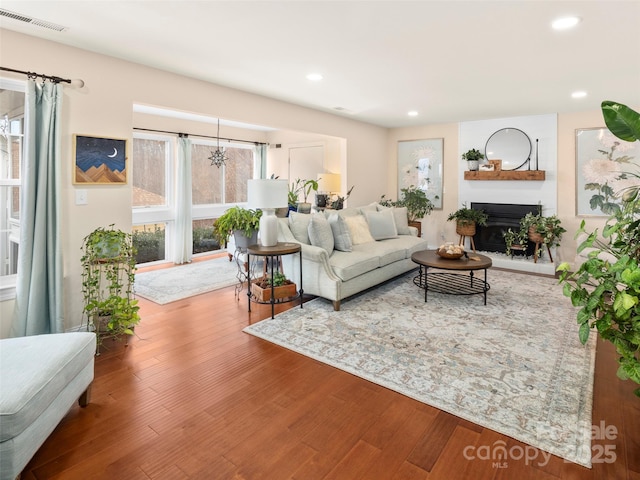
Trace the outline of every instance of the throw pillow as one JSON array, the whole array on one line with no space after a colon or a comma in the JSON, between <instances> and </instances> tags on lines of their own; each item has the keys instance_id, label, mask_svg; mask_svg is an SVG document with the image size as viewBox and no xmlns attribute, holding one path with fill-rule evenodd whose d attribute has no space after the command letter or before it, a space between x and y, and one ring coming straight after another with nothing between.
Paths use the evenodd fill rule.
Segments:
<instances>
[{"instance_id":1,"label":"throw pillow","mask_svg":"<svg viewBox=\"0 0 640 480\"><path fill-rule=\"evenodd\" d=\"M393 211L390 209L377 212L366 212L365 214L371 236L376 240L380 240L397 237L398 233L395 224Z\"/></svg>"},{"instance_id":2,"label":"throw pillow","mask_svg":"<svg viewBox=\"0 0 640 480\"><path fill-rule=\"evenodd\" d=\"M368 212L376 212L377 210L378 202L374 202L370 204L359 208L360 212L364 215Z\"/></svg>"},{"instance_id":3,"label":"throw pillow","mask_svg":"<svg viewBox=\"0 0 640 480\"><path fill-rule=\"evenodd\" d=\"M351 216L345 217L345 220L349 229L350 234L353 246L354 245L376 241L371 235L367 222L364 216L360 215Z\"/></svg>"},{"instance_id":4,"label":"throw pillow","mask_svg":"<svg viewBox=\"0 0 640 480\"><path fill-rule=\"evenodd\" d=\"M300 242L306 244L310 244L310 241L308 233L308 227L311 219L311 215L292 211L289 215L289 226L294 237Z\"/></svg>"},{"instance_id":5,"label":"throw pillow","mask_svg":"<svg viewBox=\"0 0 640 480\"><path fill-rule=\"evenodd\" d=\"M331 226L323 213L314 213L311 217L308 227L308 234L311 244L311 245L323 248L329 255L333 252L334 246L334 239Z\"/></svg>"},{"instance_id":6,"label":"throw pillow","mask_svg":"<svg viewBox=\"0 0 640 480\"><path fill-rule=\"evenodd\" d=\"M348 252L352 251L352 242L348 226L346 222L342 216L336 213L333 213L329 216L328 221L332 230L334 241L334 246L335 250Z\"/></svg>"},{"instance_id":7,"label":"throw pillow","mask_svg":"<svg viewBox=\"0 0 640 480\"><path fill-rule=\"evenodd\" d=\"M397 231L398 235L410 235L411 233L408 223L408 213L406 207L393 207L392 210Z\"/></svg>"}]
</instances>

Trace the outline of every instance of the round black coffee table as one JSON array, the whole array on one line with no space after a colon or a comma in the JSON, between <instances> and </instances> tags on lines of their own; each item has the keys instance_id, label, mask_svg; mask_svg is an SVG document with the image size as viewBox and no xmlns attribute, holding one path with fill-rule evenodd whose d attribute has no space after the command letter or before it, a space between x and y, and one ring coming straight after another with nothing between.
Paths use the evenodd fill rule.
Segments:
<instances>
[{"instance_id":1,"label":"round black coffee table","mask_svg":"<svg viewBox=\"0 0 640 480\"><path fill-rule=\"evenodd\" d=\"M419 265L419 274L413 279L416 285L424 289L425 302L427 302L427 295L429 290L443 294L464 295L483 294L485 306L487 299L487 292L490 288L487 278L487 269L493 265L490 257L475 253L467 253L459 259L448 259L440 257L435 250L425 250L414 253L411 260ZM474 272L478 270L484 270L484 280L475 277ZM455 271L468 271L469 275L453 273ZM439 272L429 272L429 268L443 270Z\"/></svg>"}]
</instances>

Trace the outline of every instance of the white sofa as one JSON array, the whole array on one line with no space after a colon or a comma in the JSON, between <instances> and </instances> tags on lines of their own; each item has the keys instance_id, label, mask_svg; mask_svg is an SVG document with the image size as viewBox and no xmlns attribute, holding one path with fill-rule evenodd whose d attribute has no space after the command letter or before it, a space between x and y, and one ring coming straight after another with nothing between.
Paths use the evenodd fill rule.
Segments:
<instances>
[{"instance_id":1,"label":"white sofa","mask_svg":"<svg viewBox=\"0 0 640 480\"><path fill-rule=\"evenodd\" d=\"M333 302L334 309L339 311L341 300L418 267L410 258L414 252L428 248L427 241L417 236L417 229L408 225L406 208L386 208L374 203L365 207L344 209L336 211L326 210L322 213L308 214L292 214L287 218L279 218L279 242L299 242L302 246L302 286L304 293L322 297ZM285 275L299 284L299 255L287 255L282 258Z\"/></svg>"}]
</instances>

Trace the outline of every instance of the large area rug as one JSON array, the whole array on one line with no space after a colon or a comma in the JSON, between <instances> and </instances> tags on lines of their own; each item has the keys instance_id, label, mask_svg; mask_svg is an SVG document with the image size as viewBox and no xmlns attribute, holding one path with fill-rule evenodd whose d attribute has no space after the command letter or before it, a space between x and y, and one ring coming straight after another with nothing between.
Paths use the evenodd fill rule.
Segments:
<instances>
[{"instance_id":1,"label":"large area rug","mask_svg":"<svg viewBox=\"0 0 640 480\"><path fill-rule=\"evenodd\" d=\"M135 294L159 304L164 304L233 285L238 283L238 267L235 261L230 262L227 256L219 258L135 274Z\"/></svg>"},{"instance_id":2,"label":"large area rug","mask_svg":"<svg viewBox=\"0 0 640 480\"><path fill-rule=\"evenodd\" d=\"M586 347L579 343L575 311L555 279L494 270L490 270L487 277L491 286L485 307L481 295L457 296L429 293L429 301L425 305L422 291L411 282L415 272L396 279L342 303L341 311L334 312L330 301L319 298L305 304L303 309L292 309L248 327L244 331L348 372L555 455L587 467L591 467L591 438L593 379L596 335L591 335Z\"/></svg>"}]
</instances>

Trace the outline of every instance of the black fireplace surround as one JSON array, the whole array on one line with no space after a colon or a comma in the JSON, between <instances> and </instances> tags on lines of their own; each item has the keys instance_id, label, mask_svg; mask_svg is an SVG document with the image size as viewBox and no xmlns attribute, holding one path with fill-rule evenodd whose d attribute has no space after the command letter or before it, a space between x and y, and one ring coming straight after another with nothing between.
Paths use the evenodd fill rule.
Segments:
<instances>
[{"instance_id":1,"label":"black fireplace surround","mask_svg":"<svg viewBox=\"0 0 640 480\"><path fill-rule=\"evenodd\" d=\"M520 219L524 217L527 213L532 213L539 214L541 205L511 204L484 203L472 202L471 209L482 210L488 215L486 226L476 226L476 233L473 238L477 251L506 253L506 245L503 235L508 229L517 230L520 228ZM530 241L525 255L533 255L535 247Z\"/></svg>"}]
</instances>

